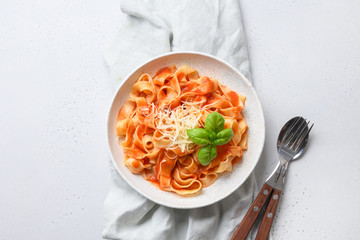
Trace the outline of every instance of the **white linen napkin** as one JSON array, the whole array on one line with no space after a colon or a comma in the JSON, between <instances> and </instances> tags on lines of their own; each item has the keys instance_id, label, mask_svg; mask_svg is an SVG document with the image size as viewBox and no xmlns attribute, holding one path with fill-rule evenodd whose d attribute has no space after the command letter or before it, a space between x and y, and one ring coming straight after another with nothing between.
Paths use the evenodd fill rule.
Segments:
<instances>
[{"instance_id":1,"label":"white linen napkin","mask_svg":"<svg viewBox=\"0 0 360 240\"><path fill-rule=\"evenodd\" d=\"M192 50L212 54L228 62L250 79L250 71L247 50L239 4L238 0L207 0L199 1L185 0L181 1L173 0L162 1L150 0L121 0L121 11L127 15L125 22L105 53L105 58L115 85L119 84L125 76L137 66L155 56L170 51ZM120 176L110 161L112 179L111 188L104 205L104 215L105 227L102 234L104 238L131 240L139 239L156 240L164 239L171 240L230 239L236 228L241 221L257 192L254 174L237 190L222 201L206 207L188 210L173 209L159 205L143 197L130 187ZM253 239L250 232L249 238Z\"/></svg>"}]
</instances>

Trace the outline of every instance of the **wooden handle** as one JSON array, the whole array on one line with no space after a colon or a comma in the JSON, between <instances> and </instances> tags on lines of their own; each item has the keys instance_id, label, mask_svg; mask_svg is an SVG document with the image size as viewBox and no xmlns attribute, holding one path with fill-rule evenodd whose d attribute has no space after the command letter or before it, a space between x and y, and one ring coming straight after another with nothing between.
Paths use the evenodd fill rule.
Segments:
<instances>
[{"instance_id":1,"label":"wooden handle","mask_svg":"<svg viewBox=\"0 0 360 240\"><path fill-rule=\"evenodd\" d=\"M271 194L273 187L265 183L254 201L246 214L244 218L236 230L234 234L231 239L232 240L245 240L248 234L265 203Z\"/></svg>"},{"instance_id":2,"label":"wooden handle","mask_svg":"<svg viewBox=\"0 0 360 240\"><path fill-rule=\"evenodd\" d=\"M271 197L262 220L256 237L256 240L266 240L268 237L271 227L274 218L278 203L280 199L281 193L281 191L277 189L274 189Z\"/></svg>"}]
</instances>

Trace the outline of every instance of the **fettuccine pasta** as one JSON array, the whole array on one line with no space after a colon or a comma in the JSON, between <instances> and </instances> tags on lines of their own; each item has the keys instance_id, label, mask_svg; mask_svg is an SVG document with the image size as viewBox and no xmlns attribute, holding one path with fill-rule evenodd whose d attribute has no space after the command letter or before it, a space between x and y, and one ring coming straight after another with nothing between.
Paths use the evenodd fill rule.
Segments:
<instances>
[{"instance_id":1,"label":"fettuccine pasta","mask_svg":"<svg viewBox=\"0 0 360 240\"><path fill-rule=\"evenodd\" d=\"M120 109L117 121L117 134L125 155L124 163L133 174L141 174L143 178L151 182L163 190L174 192L181 195L197 194L201 189L209 186L215 182L219 173L231 171L234 164L241 161L243 153L247 148L247 131L248 127L243 117L242 112L246 97L239 95L225 86L220 84L217 80L206 76L200 76L196 70L184 65L178 69L174 66L166 67L159 70L153 78L147 73L142 74L132 88L128 99ZM217 146L217 155L208 166L202 166L197 159L197 152L200 146L193 143L186 134L187 129L204 127L205 119L212 112L218 112L225 118L225 128L232 128L234 135L226 145Z\"/></svg>"}]
</instances>

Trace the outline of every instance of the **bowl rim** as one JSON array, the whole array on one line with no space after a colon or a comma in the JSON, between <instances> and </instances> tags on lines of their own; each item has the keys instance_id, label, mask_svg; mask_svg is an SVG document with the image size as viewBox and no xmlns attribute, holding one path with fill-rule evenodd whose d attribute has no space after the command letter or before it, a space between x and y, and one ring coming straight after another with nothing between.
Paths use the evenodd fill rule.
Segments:
<instances>
[{"instance_id":1,"label":"bowl rim","mask_svg":"<svg viewBox=\"0 0 360 240\"><path fill-rule=\"evenodd\" d=\"M224 199L230 195L244 184L249 177L253 172L259 161L263 151L265 140L265 121L263 109L259 98L253 86L247 78L237 69L225 61L220 59L217 57L206 53L194 51L177 51L175 52L167 52L156 56L140 64L136 67L128 74L123 78L121 82L114 92L110 102L107 114L106 129L106 134L108 150L109 151L112 163L116 170L123 180L132 187L134 191L138 192L139 194L152 201L160 205L172 208L179 209L191 209L203 207L211 205L220 201ZM121 172L118 168L111 149L110 136L109 132L110 124L110 117L114 102L118 93L121 88L137 70L143 67L147 64L156 60L163 57L174 55L182 55L187 54L198 55L206 57L211 58L224 64L244 79L246 84L254 94L256 101L261 113L261 119L263 123L263 132L261 142L261 148L258 152L256 156L256 161L254 161L253 169L248 173L243 182L239 185L235 187L222 196L218 198L211 201L206 202L192 206L180 206L168 204L160 202L143 192L138 190L138 188L133 185Z\"/></svg>"}]
</instances>

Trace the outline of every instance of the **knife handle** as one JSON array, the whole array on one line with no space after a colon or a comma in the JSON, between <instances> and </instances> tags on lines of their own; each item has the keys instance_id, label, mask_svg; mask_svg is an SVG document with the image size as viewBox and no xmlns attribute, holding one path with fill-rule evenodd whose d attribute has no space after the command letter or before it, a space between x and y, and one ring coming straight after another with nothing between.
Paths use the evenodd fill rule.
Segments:
<instances>
[{"instance_id":1,"label":"knife handle","mask_svg":"<svg viewBox=\"0 0 360 240\"><path fill-rule=\"evenodd\" d=\"M281 191L275 188L274 188L270 199L264 215L259 228L256 238L256 240L266 240L268 237L275 214L279 200L281 195Z\"/></svg>"},{"instance_id":2,"label":"knife handle","mask_svg":"<svg viewBox=\"0 0 360 240\"><path fill-rule=\"evenodd\" d=\"M245 240L249 232L267 200L270 196L273 190L273 187L265 183L252 204L249 209L244 218L236 230L234 234L231 239L232 240Z\"/></svg>"}]
</instances>

